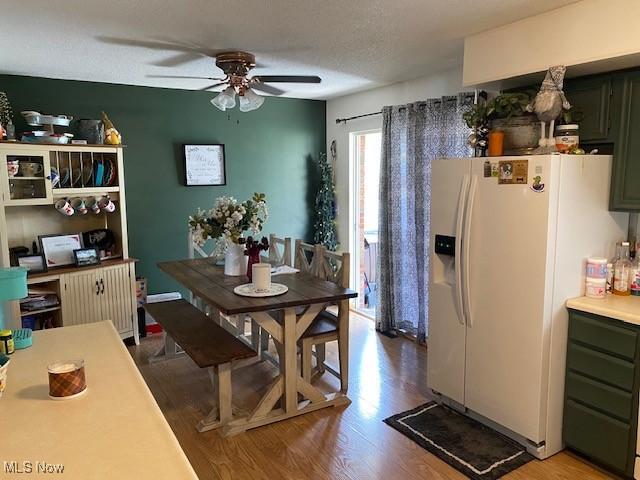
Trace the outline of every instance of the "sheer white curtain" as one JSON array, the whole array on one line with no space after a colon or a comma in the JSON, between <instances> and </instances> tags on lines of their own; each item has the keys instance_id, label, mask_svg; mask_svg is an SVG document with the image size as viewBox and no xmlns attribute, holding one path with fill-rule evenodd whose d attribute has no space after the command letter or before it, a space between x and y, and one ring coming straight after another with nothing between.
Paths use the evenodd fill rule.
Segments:
<instances>
[{"instance_id":1,"label":"sheer white curtain","mask_svg":"<svg viewBox=\"0 0 640 480\"><path fill-rule=\"evenodd\" d=\"M434 158L471 156L471 149L466 141L470 132L462 119L462 114L473 105L474 93L461 94L404 105L383 108L382 153L380 172L380 197L378 279L380 300L376 313L376 329L384 333L394 334L400 329L416 335L418 341L425 342L428 322L429 240L429 223L431 162Z\"/></svg>"}]
</instances>

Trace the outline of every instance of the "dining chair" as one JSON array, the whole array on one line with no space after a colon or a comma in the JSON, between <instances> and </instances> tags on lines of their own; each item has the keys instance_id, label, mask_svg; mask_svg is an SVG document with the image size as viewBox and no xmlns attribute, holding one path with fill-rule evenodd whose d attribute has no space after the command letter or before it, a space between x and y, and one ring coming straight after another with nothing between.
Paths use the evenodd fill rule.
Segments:
<instances>
[{"instance_id":1,"label":"dining chair","mask_svg":"<svg viewBox=\"0 0 640 480\"><path fill-rule=\"evenodd\" d=\"M261 261L269 263L273 266L283 266L281 265L293 266L292 259L292 254L291 247L292 243L291 238L287 237L283 238L278 238L275 234L271 233L269 236L269 248L267 256L261 256Z\"/></svg>"},{"instance_id":2,"label":"dining chair","mask_svg":"<svg viewBox=\"0 0 640 480\"><path fill-rule=\"evenodd\" d=\"M327 371L338 378L341 383L341 392L346 393L348 386L349 308L348 301L338 302L338 314L336 315L326 310L322 311L314 320L301 337L302 365L302 373L305 380L310 382L312 377L312 359L314 346L316 361L316 373L321 374ZM334 283L344 288L349 288L350 262L350 254L346 252L341 254L329 251L322 245L313 245L313 254L310 262L308 256L309 248L301 243L295 243L302 248L296 250L298 255L296 258L301 266L306 264L310 274ZM326 364L326 342L338 341L339 371L335 370Z\"/></svg>"}]
</instances>

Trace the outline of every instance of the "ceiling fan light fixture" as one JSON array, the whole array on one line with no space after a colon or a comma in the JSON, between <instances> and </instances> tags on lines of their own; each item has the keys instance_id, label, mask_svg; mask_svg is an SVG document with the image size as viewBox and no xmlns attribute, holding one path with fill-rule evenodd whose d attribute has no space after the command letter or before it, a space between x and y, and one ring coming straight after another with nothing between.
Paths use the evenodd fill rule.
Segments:
<instances>
[{"instance_id":1,"label":"ceiling fan light fixture","mask_svg":"<svg viewBox=\"0 0 640 480\"><path fill-rule=\"evenodd\" d=\"M244 92L244 94L239 97L239 101L240 105L239 109L243 112L247 112L255 110L259 108L265 102L265 98L257 94L251 89L247 88Z\"/></svg>"},{"instance_id":2,"label":"ceiling fan light fixture","mask_svg":"<svg viewBox=\"0 0 640 480\"><path fill-rule=\"evenodd\" d=\"M229 86L210 101L214 106L222 111L236 107L236 103L235 96L236 98L236 93L235 89L231 86Z\"/></svg>"}]
</instances>

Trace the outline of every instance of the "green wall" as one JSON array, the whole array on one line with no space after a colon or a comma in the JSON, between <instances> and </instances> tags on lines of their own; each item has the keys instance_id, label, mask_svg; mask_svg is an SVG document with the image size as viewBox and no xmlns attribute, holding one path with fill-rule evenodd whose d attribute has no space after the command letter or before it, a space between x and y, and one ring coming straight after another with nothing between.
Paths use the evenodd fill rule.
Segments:
<instances>
[{"instance_id":1,"label":"green wall","mask_svg":"<svg viewBox=\"0 0 640 480\"><path fill-rule=\"evenodd\" d=\"M138 274L148 278L150 294L175 290L179 287L155 266L160 261L185 258L187 254L187 217L199 207L210 208L215 198L222 195L232 195L242 201L256 191L266 193L271 216L264 231L281 235L308 239L312 236L313 204L318 178L315 162L326 145L325 102L269 97L257 111L242 113L237 108L230 112L220 112L208 102L215 93L0 75L0 91L6 91L14 111L14 119L18 132L27 129L19 112L25 110L72 115L77 118L99 118L102 110L106 111L123 136L128 219L130 255L141 260L137 268ZM183 160L181 149L183 143L225 143L227 185L215 187L183 187Z\"/></svg>"}]
</instances>

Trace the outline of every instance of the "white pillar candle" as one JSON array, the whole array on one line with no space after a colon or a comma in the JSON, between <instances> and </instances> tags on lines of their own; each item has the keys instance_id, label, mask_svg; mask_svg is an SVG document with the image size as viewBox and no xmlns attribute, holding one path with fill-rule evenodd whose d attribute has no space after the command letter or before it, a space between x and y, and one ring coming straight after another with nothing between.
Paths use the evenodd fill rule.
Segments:
<instances>
[{"instance_id":1,"label":"white pillar candle","mask_svg":"<svg viewBox=\"0 0 640 480\"><path fill-rule=\"evenodd\" d=\"M257 263L252 265L252 283L255 289L259 291L269 291L271 284L271 265L268 263Z\"/></svg>"}]
</instances>

